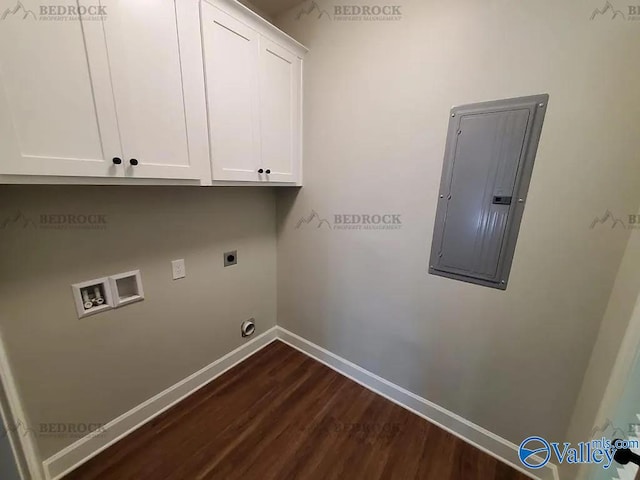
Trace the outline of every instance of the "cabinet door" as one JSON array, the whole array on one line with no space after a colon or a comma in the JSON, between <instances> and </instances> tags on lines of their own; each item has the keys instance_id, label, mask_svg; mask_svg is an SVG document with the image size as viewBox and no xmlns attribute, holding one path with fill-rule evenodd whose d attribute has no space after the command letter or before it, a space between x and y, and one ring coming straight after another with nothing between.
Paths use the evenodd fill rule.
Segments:
<instances>
[{"instance_id":1,"label":"cabinet door","mask_svg":"<svg viewBox=\"0 0 640 480\"><path fill-rule=\"evenodd\" d=\"M20 2L16 8L8 9L0 24L0 139L0 173L7 174L111 177L122 175L123 168L113 164L112 157L122 157L111 90L104 37L91 34L101 28L101 22L71 20L62 22L39 20L36 11L27 10ZM86 51L89 46L98 52L97 56L89 58Z\"/></svg>"},{"instance_id":2,"label":"cabinet door","mask_svg":"<svg viewBox=\"0 0 640 480\"><path fill-rule=\"evenodd\" d=\"M296 182L299 178L301 137L300 126L300 111L301 59L268 39L262 37L260 53L260 96L261 156L262 168L270 170L267 180L278 182Z\"/></svg>"},{"instance_id":3,"label":"cabinet door","mask_svg":"<svg viewBox=\"0 0 640 480\"><path fill-rule=\"evenodd\" d=\"M260 153L258 87L259 36L257 32L217 8L202 2L202 20L203 50L205 69L209 124L209 133L214 180L260 181L261 176L257 171L260 167Z\"/></svg>"},{"instance_id":4,"label":"cabinet door","mask_svg":"<svg viewBox=\"0 0 640 480\"><path fill-rule=\"evenodd\" d=\"M124 0L102 0L108 14L103 23L108 48L118 121L124 154L125 175L130 177L149 178L198 179L200 174L190 155L187 132L180 49L179 44L178 0L158 0L151 2Z\"/></svg>"}]
</instances>

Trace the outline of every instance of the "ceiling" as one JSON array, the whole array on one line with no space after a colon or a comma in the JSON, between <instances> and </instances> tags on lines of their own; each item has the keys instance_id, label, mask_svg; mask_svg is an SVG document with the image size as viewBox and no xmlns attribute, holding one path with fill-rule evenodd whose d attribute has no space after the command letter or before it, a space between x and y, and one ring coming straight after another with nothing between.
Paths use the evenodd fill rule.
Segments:
<instances>
[{"instance_id":1,"label":"ceiling","mask_svg":"<svg viewBox=\"0 0 640 480\"><path fill-rule=\"evenodd\" d=\"M288 10L301 3L304 0L249 0L242 3L251 3L260 11L265 13L272 18Z\"/></svg>"}]
</instances>

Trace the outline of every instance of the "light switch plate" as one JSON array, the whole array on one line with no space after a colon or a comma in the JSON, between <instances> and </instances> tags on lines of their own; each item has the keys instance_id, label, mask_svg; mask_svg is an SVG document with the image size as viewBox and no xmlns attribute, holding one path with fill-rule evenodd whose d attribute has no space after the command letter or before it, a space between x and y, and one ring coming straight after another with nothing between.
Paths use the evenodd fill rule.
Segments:
<instances>
[{"instance_id":1,"label":"light switch plate","mask_svg":"<svg viewBox=\"0 0 640 480\"><path fill-rule=\"evenodd\" d=\"M181 279L182 278L186 277L186 268L184 259L177 259L179 260L174 260L171 262L172 266L173 280Z\"/></svg>"}]
</instances>

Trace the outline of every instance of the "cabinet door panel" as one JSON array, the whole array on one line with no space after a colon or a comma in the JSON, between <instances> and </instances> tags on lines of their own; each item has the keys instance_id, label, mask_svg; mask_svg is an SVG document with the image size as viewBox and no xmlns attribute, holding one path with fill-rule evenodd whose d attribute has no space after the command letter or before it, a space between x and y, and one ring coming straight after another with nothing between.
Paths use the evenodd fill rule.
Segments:
<instances>
[{"instance_id":1,"label":"cabinet door panel","mask_svg":"<svg viewBox=\"0 0 640 480\"><path fill-rule=\"evenodd\" d=\"M205 69L211 155L214 180L259 181L261 177L258 173L260 152L258 90L259 35L254 30L218 9L206 3L202 3L202 17L203 50Z\"/></svg>"},{"instance_id":2,"label":"cabinet door panel","mask_svg":"<svg viewBox=\"0 0 640 480\"><path fill-rule=\"evenodd\" d=\"M94 35L96 29L101 29L100 22L71 20L63 22L36 20L36 13L18 11L6 17L0 25L0 156L0 174L87 176L107 177L121 175L123 169L115 166L111 159L121 154L103 36ZM99 53L89 60L86 49L91 46Z\"/></svg>"},{"instance_id":3,"label":"cabinet door panel","mask_svg":"<svg viewBox=\"0 0 640 480\"><path fill-rule=\"evenodd\" d=\"M188 144L180 49L176 0L159 0L152 2L143 2L127 0L104 0L108 17L103 23L108 46L118 120L125 158L126 175L139 178L160 178L199 179L199 172L192 163ZM131 166L130 161L134 157L138 162L138 166Z\"/></svg>"},{"instance_id":4,"label":"cabinet door panel","mask_svg":"<svg viewBox=\"0 0 640 480\"><path fill-rule=\"evenodd\" d=\"M300 95L301 61L298 57L271 41L263 37L261 41L260 78L261 146L262 166L272 172L267 178L271 181L284 182L295 182L298 178L300 151Z\"/></svg>"}]
</instances>

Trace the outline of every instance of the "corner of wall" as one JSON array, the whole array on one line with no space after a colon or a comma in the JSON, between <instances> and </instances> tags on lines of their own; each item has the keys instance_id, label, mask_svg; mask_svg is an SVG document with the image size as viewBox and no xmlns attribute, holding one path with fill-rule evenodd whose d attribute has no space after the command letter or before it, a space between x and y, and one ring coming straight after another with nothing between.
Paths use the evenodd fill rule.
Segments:
<instances>
[{"instance_id":1,"label":"corner of wall","mask_svg":"<svg viewBox=\"0 0 640 480\"><path fill-rule=\"evenodd\" d=\"M640 299L640 271L637 267L640 263L640 232L632 230L624 252L591 355L585 371L581 388L577 397L571 420L565 436L567 441L576 442L588 440L594 427L604 422L614 414L618 400L623 391L640 338L640 317L637 313ZM566 478L586 479L587 470L563 465L562 470Z\"/></svg>"}]
</instances>

